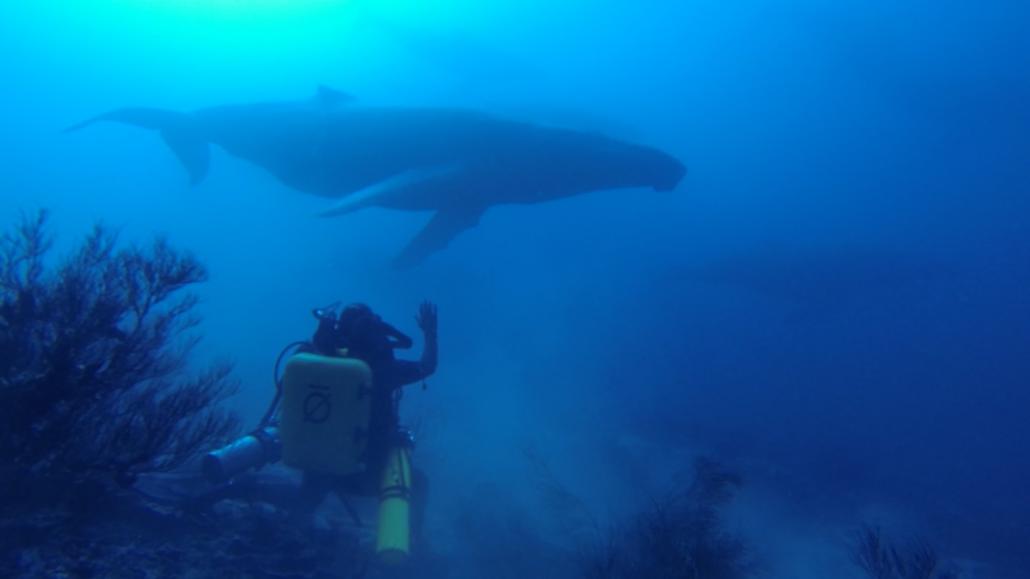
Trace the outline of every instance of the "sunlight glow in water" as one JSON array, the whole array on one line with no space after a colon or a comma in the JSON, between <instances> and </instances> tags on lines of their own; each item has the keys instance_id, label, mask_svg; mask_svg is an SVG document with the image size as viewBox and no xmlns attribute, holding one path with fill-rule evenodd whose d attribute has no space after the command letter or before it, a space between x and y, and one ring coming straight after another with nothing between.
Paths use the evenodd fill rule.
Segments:
<instances>
[{"instance_id":1,"label":"sunlight glow in water","mask_svg":"<svg viewBox=\"0 0 1030 579\"><path fill-rule=\"evenodd\" d=\"M424 3L405 0L123 0L115 4L134 5L138 8L172 14L177 14L194 17L246 19L258 17L287 18L317 18L344 13L359 14L371 14L398 16L407 13L424 11L428 7Z\"/></svg>"},{"instance_id":2,"label":"sunlight glow in water","mask_svg":"<svg viewBox=\"0 0 1030 579\"><path fill-rule=\"evenodd\" d=\"M146 44L175 44L190 52L233 50L245 46L249 51L258 52L274 50L294 54L306 50L321 50L318 54L324 57L359 44L386 23L425 21L431 9L424 4L403 0L120 0L112 2L80 0L77 11L80 17L94 21L97 26L151 39ZM439 15L440 5L431 10Z\"/></svg>"}]
</instances>

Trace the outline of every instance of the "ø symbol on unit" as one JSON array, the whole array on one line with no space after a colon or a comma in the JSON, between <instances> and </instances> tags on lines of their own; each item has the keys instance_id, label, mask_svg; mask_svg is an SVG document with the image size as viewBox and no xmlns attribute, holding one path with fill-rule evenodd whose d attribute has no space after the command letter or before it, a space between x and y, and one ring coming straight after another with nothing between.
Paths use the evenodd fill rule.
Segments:
<instances>
[{"instance_id":1,"label":"\u00f8 symbol on unit","mask_svg":"<svg viewBox=\"0 0 1030 579\"><path fill-rule=\"evenodd\" d=\"M312 423L323 423L329 418L331 410L330 400L328 395L320 392L313 392L308 394L304 400L303 407L304 421Z\"/></svg>"}]
</instances>

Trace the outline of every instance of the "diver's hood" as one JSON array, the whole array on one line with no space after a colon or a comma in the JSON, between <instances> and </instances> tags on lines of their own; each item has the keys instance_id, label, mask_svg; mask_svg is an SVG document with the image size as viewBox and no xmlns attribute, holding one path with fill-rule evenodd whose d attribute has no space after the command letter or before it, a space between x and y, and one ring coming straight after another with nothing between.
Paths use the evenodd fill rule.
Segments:
<instances>
[{"instance_id":1,"label":"diver's hood","mask_svg":"<svg viewBox=\"0 0 1030 579\"><path fill-rule=\"evenodd\" d=\"M393 326L384 321L367 306L363 304L353 304L346 307L337 317L335 327L338 347L347 348L359 355L363 354L372 355L398 349L408 349L414 344L411 338Z\"/></svg>"}]
</instances>

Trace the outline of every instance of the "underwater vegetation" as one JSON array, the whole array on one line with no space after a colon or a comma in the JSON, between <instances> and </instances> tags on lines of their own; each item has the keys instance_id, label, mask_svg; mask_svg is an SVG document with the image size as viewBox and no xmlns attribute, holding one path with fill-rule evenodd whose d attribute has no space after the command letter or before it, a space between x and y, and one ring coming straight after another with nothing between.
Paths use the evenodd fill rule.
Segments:
<instances>
[{"instance_id":1,"label":"underwater vegetation","mask_svg":"<svg viewBox=\"0 0 1030 579\"><path fill-rule=\"evenodd\" d=\"M634 514L604 524L581 498L556 475L547 462L533 450L526 453L544 514L550 518L555 532L543 533L524 515L498 508L462 513L455 522L460 535L475 555L475 569L479 574L506 578L541 577L596 579L742 579L759 575L760 567L748 543L727 525L724 513L742 484L742 477L711 458L699 458L662 494L650 497L645 506ZM486 490L479 489L487 504L502 504Z\"/></svg>"},{"instance_id":2,"label":"underwater vegetation","mask_svg":"<svg viewBox=\"0 0 1030 579\"><path fill-rule=\"evenodd\" d=\"M197 338L185 335L199 322L193 311L198 299L186 290L205 279L205 270L196 258L173 248L162 238L147 246L119 246L115 233L98 224L70 255L57 262L49 255L53 240L48 231L46 211L21 222L0 239L0 455L9 491L25 490L43 481L73 484L106 478L128 487L139 473L171 470L236 429L236 418L219 408L219 403L235 389L228 364L216 364L197 374L187 372L188 358ZM4 502L25 498L17 492L4 492Z\"/></svg>"},{"instance_id":3,"label":"underwater vegetation","mask_svg":"<svg viewBox=\"0 0 1030 579\"><path fill-rule=\"evenodd\" d=\"M228 363L217 363L199 372L190 372L190 354L198 338L190 335L200 320L193 312L197 299L188 289L205 280L205 269L197 259L158 239L148 246L121 245L112 231L98 224L64 259L54 259L45 211L26 218L0 238L0 521L0 575L24 577L299 577L333 569L333 576L354 576L366 565L356 538L333 526L317 529L287 524L288 513L259 502L226 501L201 512L185 505L157 502L132 487L137 479L170 471L189 472L191 459L235 433L237 419L219 405L235 388Z\"/></svg>"},{"instance_id":4,"label":"underwater vegetation","mask_svg":"<svg viewBox=\"0 0 1030 579\"><path fill-rule=\"evenodd\" d=\"M857 534L852 547L851 557L854 564L862 570L869 579L957 579L961 576L957 571L942 569L937 553L931 546L921 541L916 541L905 547L900 547L889 538L884 535L880 528L866 524Z\"/></svg>"},{"instance_id":5,"label":"underwater vegetation","mask_svg":"<svg viewBox=\"0 0 1030 579\"><path fill-rule=\"evenodd\" d=\"M654 579L740 579L753 576L758 570L758 566L744 540L727 528L723 515L724 508L733 498L742 483L742 478L714 460L703 458L694 462L692 481L682 489L677 489L659 498L652 498L650 506L627 523L611 531L595 549L582 552L580 563L583 579L627 579L631 578Z\"/></svg>"}]
</instances>

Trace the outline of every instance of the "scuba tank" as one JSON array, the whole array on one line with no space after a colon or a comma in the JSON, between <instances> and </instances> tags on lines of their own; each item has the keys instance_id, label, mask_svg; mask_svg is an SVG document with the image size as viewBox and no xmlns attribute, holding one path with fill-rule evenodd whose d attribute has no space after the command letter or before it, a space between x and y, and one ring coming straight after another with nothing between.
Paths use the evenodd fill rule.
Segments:
<instances>
[{"instance_id":1,"label":"scuba tank","mask_svg":"<svg viewBox=\"0 0 1030 579\"><path fill-rule=\"evenodd\" d=\"M256 469L280 460L282 452L279 428L273 419L281 398L283 385L279 370L283 360L291 351L295 351L307 346L308 342L298 341L286 346L280 353L273 368L273 378L276 388L276 393L265 414L255 430L233 442L204 456L201 465L202 471L210 484L221 484L250 469Z\"/></svg>"},{"instance_id":2,"label":"scuba tank","mask_svg":"<svg viewBox=\"0 0 1030 579\"><path fill-rule=\"evenodd\" d=\"M413 445L409 436L405 441L396 444L390 448L383 471L379 488L379 502L376 552L380 559L387 564L398 564L405 561L410 552L411 542L411 519L410 504L412 489L412 472L410 456Z\"/></svg>"},{"instance_id":3,"label":"scuba tank","mask_svg":"<svg viewBox=\"0 0 1030 579\"><path fill-rule=\"evenodd\" d=\"M281 456L282 447L279 437L279 428L266 425L220 449L211 452L203 457L201 467L204 475L211 484L220 484L252 468L258 468L278 461Z\"/></svg>"}]
</instances>

